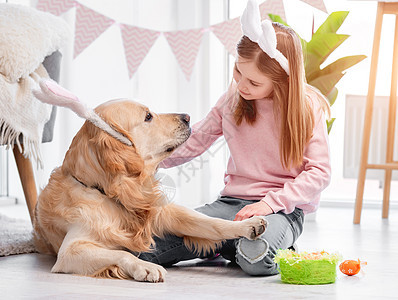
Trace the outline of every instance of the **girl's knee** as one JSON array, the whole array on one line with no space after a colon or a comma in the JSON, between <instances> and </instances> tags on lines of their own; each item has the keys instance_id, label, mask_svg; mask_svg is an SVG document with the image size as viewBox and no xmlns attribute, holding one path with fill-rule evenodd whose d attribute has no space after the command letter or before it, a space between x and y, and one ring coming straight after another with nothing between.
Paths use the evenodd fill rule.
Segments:
<instances>
[{"instance_id":1,"label":"girl's knee","mask_svg":"<svg viewBox=\"0 0 398 300\"><path fill-rule=\"evenodd\" d=\"M264 239L260 238L254 241L246 240L248 239L240 238L236 245L236 262L242 269L246 273L250 275L256 276L262 275L262 276L278 274L278 269L276 264L273 260L271 256L273 256L270 251L268 242Z\"/></svg>"},{"instance_id":2,"label":"girl's knee","mask_svg":"<svg viewBox=\"0 0 398 300\"><path fill-rule=\"evenodd\" d=\"M271 257L271 254L269 250L269 244L265 239L261 238L253 241L242 238L237 241L236 246L236 260L237 264L241 267L243 271L250 275L273 275L278 273L276 264Z\"/></svg>"},{"instance_id":3,"label":"girl's knee","mask_svg":"<svg viewBox=\"0 0 398 300\"><path fill-rule=\"evenodd\" d=\"M274 275L278 274L277 264L273 262L271 258L268 256L264 257L262 260L252 264L252 263L248 262L245 258L238 254L236 256L236 261L243 271L249 275L254 276L267 276Z\"/></svg>"}]
</instances>

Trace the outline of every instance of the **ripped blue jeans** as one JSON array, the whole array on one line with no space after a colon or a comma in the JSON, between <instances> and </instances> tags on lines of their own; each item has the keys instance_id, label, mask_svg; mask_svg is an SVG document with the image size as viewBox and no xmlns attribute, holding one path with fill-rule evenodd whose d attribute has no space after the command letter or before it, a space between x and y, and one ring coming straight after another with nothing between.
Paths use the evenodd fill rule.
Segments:
<instances>
[{"instance_id":1,"label":"ripped blue jeans","mask_svg":"<svg viewBox=\"0 0 398 300\"><path fill-rule=\"evenodd\" d=\"M277 266L273 259L278 249L286 249L292 246L303 231L304 215L301 209L296 208L291 214L285 214L281 212L265 216L268 223L267 229L261 237L262 241L251 241L239 239L233 240L228 240L222 244L222 246L213 253L199 256L185 247L184 243L182 238L172 235L167 235L163 238L155 238L156 247L152 252L140 253L139 258L148 261L165 266L170 266L178 262L195 258L204 258L213 256L218 252L225 258L236 263L241 267L243 271L250 275L274 275L278 273ZM221 218L227 220L233 220L238 212L245 206L257 202L257 201L239 199L231 197L221 196L214 202L195 209L199 212L211 217ZM249 260L245 253L249 253L254 256L257 247L261 252L264 247L258 243L264 243L264 239L268 249L262 256L260 260ZM238 244L240 248L237 250Z\"/></svg>"}]
</instances>

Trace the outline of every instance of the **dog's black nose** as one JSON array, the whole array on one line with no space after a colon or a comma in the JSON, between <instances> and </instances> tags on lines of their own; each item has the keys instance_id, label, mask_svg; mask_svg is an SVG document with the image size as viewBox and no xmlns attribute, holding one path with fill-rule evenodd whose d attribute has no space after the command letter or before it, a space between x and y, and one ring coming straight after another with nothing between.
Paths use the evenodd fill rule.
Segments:
<instances>
[{"instance_id":1,"label":"dog's black nose","mask_svg":"<svg viewBox=\"0 0 398 300\"><path fill-rule=\"evenodd\" d=\"M190 120L190 116L187 114L181 114L180 117L181 121L185 123L187 125L189 125Z\"/></svg>"}]
</instances>

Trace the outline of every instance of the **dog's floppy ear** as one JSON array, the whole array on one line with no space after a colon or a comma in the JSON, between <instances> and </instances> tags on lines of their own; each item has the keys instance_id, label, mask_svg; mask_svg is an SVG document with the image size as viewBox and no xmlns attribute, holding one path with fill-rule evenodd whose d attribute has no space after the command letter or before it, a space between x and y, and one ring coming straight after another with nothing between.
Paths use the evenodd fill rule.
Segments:
<instances>
[{"instance_id":1,"label":"dog's floppy ear","mask_svg":"<svg viewBox=\"0 0 398 300\"><path fill-rule=\"evenodd\" d=\"M160 198L161 194L157 192L157 182L146 176L145 169L145 162L137 152L134 146L128 146L115 140L104 132L100 130L89 141L95 144L95 151L97 158L107 177L108 184L103 186L106 193L110 198L114 198L129 211L135 214L137 219L146 220L147 215L152 208L157 206ZM120 127L116 130L122 130ZM147 223L145 226L149 226Z\"/></svg>"},{"instance_id":2,"label":"dog's floppy ear","mask_svg":"<svg viewBox=\"0 0 398 300\"><path fill-rule=\"evenodd\" d=\"M137 152L134 145L128 146L111 137L108 133L98 129L92 125L92 130L97 131L91 135L90 142L94 144L94 151L97 157L97 159L106 173L112 176L118 175L139 176L144 169L144 162ZM116 130L132 140L128 133L115 123L111 125Z\"/></svg>"}]
</instances>

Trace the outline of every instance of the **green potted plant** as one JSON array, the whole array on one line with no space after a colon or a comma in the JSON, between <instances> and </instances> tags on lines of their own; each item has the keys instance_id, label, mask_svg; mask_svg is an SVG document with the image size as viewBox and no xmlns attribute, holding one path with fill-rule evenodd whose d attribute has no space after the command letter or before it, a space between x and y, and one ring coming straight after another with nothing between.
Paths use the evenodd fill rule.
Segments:
<instances>
[{"instance_id":1,"label":"green potted plant","mask_svg":"<svg viewBox=\"0 0 398 300\"><path fill-rule=\"evenodd\" d=\"M337 97L338 93L336 85L345 74L345 70L353 66L367 57L364 55L359 55L347 56L340 58L321 69L321 66L333 51L347 39L349 35L336 33L349 13L348 11L338 11L330 14L322 25L318 28L316 32L312 31L312 36L310 41L306 41L300 37L303 49L306 77L308 83L317 88L326 96L331 106L333 105ZM272 21L281 23L288 26L279 15L267 14ZM333 118L327 122L329 133L336 118Z\"/></svg>"}]
</instances>

